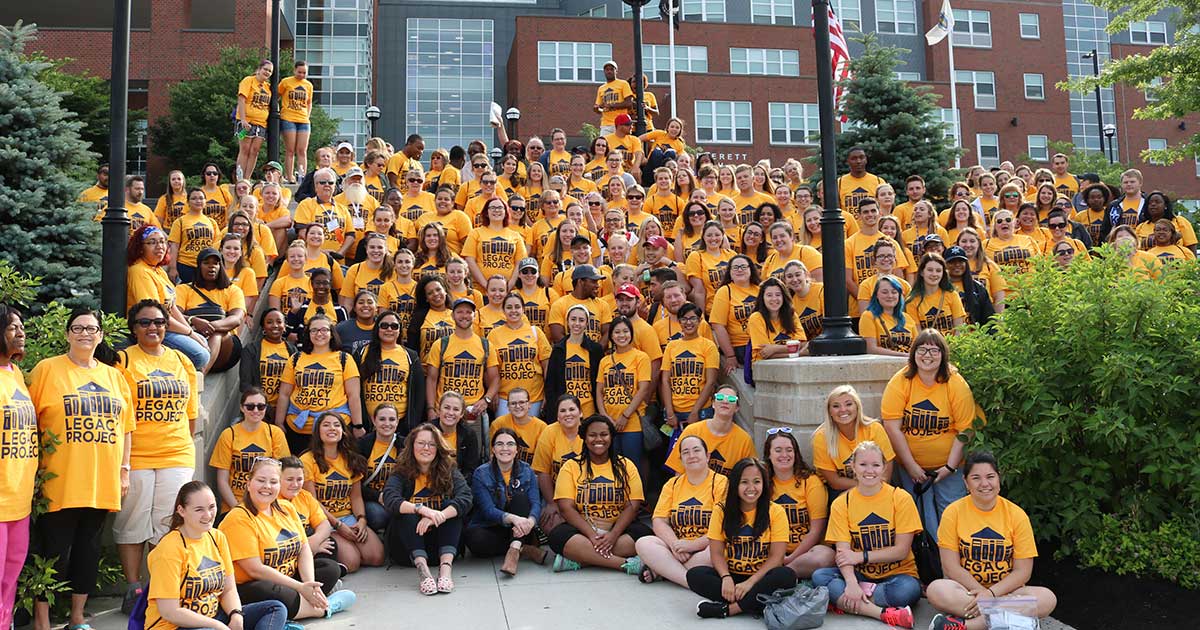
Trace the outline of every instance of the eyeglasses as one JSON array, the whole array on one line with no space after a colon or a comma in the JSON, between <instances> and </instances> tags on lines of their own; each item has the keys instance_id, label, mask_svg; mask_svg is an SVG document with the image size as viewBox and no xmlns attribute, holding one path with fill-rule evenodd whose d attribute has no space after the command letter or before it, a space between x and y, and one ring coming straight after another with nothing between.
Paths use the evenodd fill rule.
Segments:
<instances>
[{"instance_id":1,"label":"eyeglasses","mask_svg":"<svg viewBox=\"0 0 1200 630\"><path fill-rule=\"evenodd\" d=\"M73 325L68 328L69 332L79 335L80 334L98 334L101 330L100 326L89 325Z\"/></svg>"},{"instance_id":2,"label":"eyeglasses","mask_svg":"<svg viewBox=\"0 0 1200 630\"><path fill-rule=\"evenodd\" d=\"M750 269L750 265L746 264L741 264L737 265L730 265L729 269L732 271L746 271Z\"/></svg>"},{"instance_id":3,"label":"eyeglasses","mask_svg":"<svg viewBox=\"0 0 1200 630\"><path fill-rule=\"evenodd\" d=\"M692 316L687 316L679 318L679 323L695 323L699 322L699 316L691 315Z\"/></svg>"},{"instance_id":4,"label":"eyeglasses","mask_svg":"<svg viewBox=\"0 0 1200 630\"><path fill-rule=\"evenodd\" d=\"M493 179L489 179L491 180L480 180L482 185L493 185L497 183L497 180Z\"/></svg>"},{"instance_id":5,"label":"eyeglasses","mask_svg":"<svg viewBox=\"0 0 1200 630\"><path fill-rule=\"evenodd\" d=\"M472 166L474 168L484 168L488 165L485 163L473 163Z\"/></svg>"},{"instance_id":6,"label":"eyeglasses","mask_svg":"<svg viewBox=\"0 0 1200 630\"><path fill-rule=\"evenodd\" d=\"M318 180L314 182L319 185L331 185L335 184L335 180Z\"/></svg>"},{"instance_id":7,"label":"eyeglasses","mask_svg":"<svg viewBox=\"0 0 1200 630\"><path fill-rule=\"evenodd\" d=\"M397 322L382 322L378 324L379 330L399 330L401 325Z\"/></svg>"},{"instance_id":8,"label":"eyeglasses","mask_svg":"<svg viewBox=\"0 0 1200 630\"><path fill-rule=\"evenodd\" d=\"M539 271L536 268L528 267L520 270L519 273L524 275L525 274L535 274Z\"/></svg>"},{"instance_id":9,"label":"eyeglasses","mask_svg":"<svg viewBox=\"0 0 1200 630\"><path fill-rule=\"evenodd\" d=\"M895 260L895 255L890 254L886 255L876 255L873 257L877 260Z\"/></svg>"},{"instance_id":10,"label":"eyeglasses","mask_svg":"<svg viewBox=\"0 0 1200 630\"><path fill-rule=\"evenodd\" d=\"M153 325L155 327L161 328L166 326L168 320L165 318L141 318L134 321L136 325L144 328L148 328Z\"/></svg>"},{"instance_id":11,"label":"eyeglasses","mask_svg":"<svg viewBox=\"0 0 1200 630\"><path fill-rule=\"evenodd\" d=\"M265 411L268 406L266 403L246 403L241 406L246 410L249 411Z\"/></svg>"},{"instance_id":12,"label":"eyeglasses","mask_svg":"<svg viewBox=\"0 0 1200 630\"><path fill-rule=\"evenodd\" d=\"M437 443L430 441L417 441L413 443L416 448L429 449L434 449L437 447Z\"/></svg>"},{"instance_id":13,"label":"eyeglasses","mask_svg":"<svg viewBox=\"0 0 1200 630\"><path fill-rule=\"evenodd\" d=\"M527 207L523 206L518 206L512 205L514 206L510 206L510 209L514 211L525 211Z\"/></svg>"},{"instance_id":14,"label":"eyeglasses","mask_svg":"<svg viewBox=\"0 0 1200 630\"><path fill-rule=\"evenodd\" d=\"M509 441L498 441L493 443L493 448L516 448L517 446L516 441L507 440Z\"/></svg>"},{"instance_id":15,"label":"eyeglasses","mask_svg":"<svg viewBox=\"0 0 1200 630\"><path fill-rule=\"evenodd\" d=\"M1066 225L1066 223L1050 223L1048 225L1050 229L1065 229Z\"/></svg>"},{"instance_id":16,"label":"eyeglasses","mask_svg":"<svg viewBox=\"0 0 1200 630\"><path fill-rule=\"evenodd\" d=\"M1055 257L1071 256L1075 253L1073 249L1065 249L1061 250L1058 250L1054 252Z\"/></svg>"},{"instance_id":17,"label":"eyeglasses","mask_svg":"<svg viewBox=\"0 0 1200 630\"><path fill-rule=\"evenodd\" d=\"M153 247L164 245L168 242L164 239L153 239L149 240L143 241L143 245Z\"/></svg>"},{"instance_id":18,"label":"eyeglasses","mask_svg":"<svg viewBox=\"0 0 1200 630\"><path fill-rule=\"evenodd\" d=\"M691 211L686 214L689 216L706 216L707 213L705 211L701 211L697 210L698 211Z\"/></svg>"},{"instance_id":19,"label":"eyeglasses","mask_svg":"<svg viewBox=\"0 0 1200 630\"><path fill-rule=\"evenodd\" d=\"M923 346L915 349L915 356L931 356L940 355L942 351L937 347L927 347Z\"/></svg>"},{"instance_id":20,"label":"eyeglasses","mask_svg":"<svg viewBox=\"0 0 1200 630\"><path fill-rule=\"evenodd\" d=\"M418 178L408 178L406 181L409 183L422 183L423 180L422 180Z\"/></svg>"},{"instance_id":21,"label":"eyeglasses","mask_svg":"<svg viewBox=\"0 0 1200 630\"><path fill-rule=\"evenodd\" d=\"M768 435L773 435L781 433L790 435L793 432L791 427L773 427L775 428L768 429L766 433Z\"/></svg>"},{"instance_id":22,"label":"eyeglasses","mask_svg":"<svg viewBox=\"0 0 1200 630\"><path fill-rule=\"evenodd\" d=\"M718 393L713 396L715 401L719 402L738 403L738 396L734 394L726 394Z\"/></svg>"},{"instance_id":23,"label":"eyeglasses","mask_svg":"<svg viewBox=\"0 0 1200 630\"><path fill-rule=\"evenodd\" d=\"M956 198L957 197L966 197L970 195L970 191L966 191L960 190L955 193Z\"/></svg>"},{"instance_id":24,"label":"eyeglasses","mask_svg":"<svg viewBox=\"0 0 1200 630\"><path fill-rule=\"evenodd\" d=\"M999 223L1003 224L1008 223L1013 223L1014 219L1010 217L1006 218L996 219L996 222Z\"/></svg>"},{"instance_id":25,"label":"eyeglasses","mask_svg":"<svg viewBox=\"0 0 1200 630\"><path fill-rule=\"evenodd\" d=\"M309 335L320 334L330 334L332 329L323 327L321 328L309 328Z\"/></svg>"}]
</instances>

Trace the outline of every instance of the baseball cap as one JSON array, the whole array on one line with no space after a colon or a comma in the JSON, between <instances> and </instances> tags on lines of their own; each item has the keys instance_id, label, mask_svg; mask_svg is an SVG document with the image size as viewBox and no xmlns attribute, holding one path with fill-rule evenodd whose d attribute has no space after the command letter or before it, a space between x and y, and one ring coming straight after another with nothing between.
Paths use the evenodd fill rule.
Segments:
<instances>
[{"instance_id":1,"label":"baseball cap","mask_svg":"<svg viewBox=\"0 0 1200 630\"><path fill-rule=\"evenodd\" d=\"M614 124L618 126L628 124L632 124L632 118L627 114L622 114L618 115L615 119Z\"/></svg>"},{"instance_id":2,"label":"baseball cap","mask_svg":"<svg viewBox=\"0 0 1200 630\"><path fill-rule=\"evenodd\" d=\"M570 244L572 248L578 245L590 245L591 241L589 237L581 235L576 235L572 240Z\"/></svg>"},{"instance_id":3,"label":"baseball cap","mask_svg":"<svg viewBox=\"0 0 1200 630\"><path fill-rule=\"evenodd\" d=\"M610 59L603 64L603 68L611 65L615 70L619 67L617 63L613 60Z\"/></svg>"},{"instance_id":4,"label":"baseball cap","mask_svg":"<svg viewBox=\"0 0 1200 630\"><path fill-rule=\"evenodd\" d=\"M354 166L349 169L344 177L347 179L354 177L363 177L364 173L362 169L358 166Z\"/></svg>"},{"instance_id":5,"label":"baseball cap","mask_svg":"<svg viewBox=\"0 0 1200 630\"><path fill-rule=\"evenodd\" d=\"M341 141L336 147L336 151L340 151L344 149L352 152L353 154L354 149L353 145L347 141Z\"/></svg>"},{"instance_id":6,"label":"baseball cap","mask_svg":"<svg viewBox=\"0 0 1200 630\"><path fill-rule=\"evenodd\" d=\"M532 257L528 257L521 259L518 265L518 270L522 270L528 268L540 269L540 265L536 259Z\"/></svg>"},{"instance_id":7,"label":"baseball cap","mask_svg":"<svg viewBox=\"0 0 1200 630\"><path fill-rule=\"evenodd\" d=\"M653 235L646 240L646 244L653 247L665 249L669 249L670 245L666 238L660 235Z\"/></svg>"},{"instance_id":8,"label":"baseball cap","mask_svg":"<svg viewBox=\"0 0 1200 630\"><path fill-rule=\"evenodd\" d=\"M954 260L960 260L967 261L968 259L964 249L962 247L955 245L947 249L944 254L944 259L948 262Z\"/></svg>"},{"instance_id":9,"label":"baseball cap","mask_svg":"<svg viewBox=\"0 0 1200 630\"><path fill-rule=\"evenodd\" d=\"M270 161L264 166L264 170L273 169L282 172L283 168L281 164L277 161Z\"/></svg>"},{"instance_id":10,"label":"baseball cap","mask_svg":"<svg viewBox=\"0 0 1200 630\"><path fill-rule=\"evenodd\" d=\"M639 289L634 284L627 283L620 286L618 290L615 293L616 296L622 296L641 299L642 295Z\"/></svg>"},{"instance_id":11,"label":"baseball cap","mask_svg":"<svg viewBox=\"0 0 1200 630\"><path fill-rule=\"evenodd\" d=\"M473 310L477 308L473 300L466 298L458 298L453 302L452 306L452 310L456 308L461 305L469 305Z\"/></svg>"},{"instance_id":12,"label":"baseball cap","mask_svg":"<svg viewBox=\"0 0 1200 630\"><path fill-rule=\"evenodd\" d=\"M201 250L197 256L196 261L200 262L212 256L222 258L220 253L216 248L208 247Z\"/></svg>"},{"instance_id":13,"label":"baseball cap","mask_svg":"<svg viewBox=\"0 0 1200 630\"><path fill-rule=\"evenodd\" d=\"M926 246L931 243L935 243L944 244L944 242L940 235L936 234L925 235L921 240L922 246Z\"/></svg>"},{"instance_id":14,"label":"baseball cap","mask_svg":"<svg viewBox=\"0 0 1200 630\"><path fill-rule=\"evenodd\" d=\"M579 265L574 267L571 278L573 282L583 279L600 280L604 277L598 272L594 266L590 265Z\"/></svg>"}]
</instances>

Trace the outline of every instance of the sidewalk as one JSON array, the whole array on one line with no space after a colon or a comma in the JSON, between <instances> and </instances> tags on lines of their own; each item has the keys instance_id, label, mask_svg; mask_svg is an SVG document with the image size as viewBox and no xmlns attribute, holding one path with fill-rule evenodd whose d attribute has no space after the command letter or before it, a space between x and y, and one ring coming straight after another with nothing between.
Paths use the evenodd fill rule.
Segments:
<instances>
[{"instance_id":1,"label":"sidewalk","mask_svg":"<svg viewBox=\"0 0 1200 630\"><path fill-rule=\"evenodd\" d=\"M708 621L696 618L695 607L700 598L688 590L663 581L647 586L622 573L597 569L554 574L547 568L522 562L517 578L498 577L498 563L471 558L455 565L456 592L424 597L416 591L416 573L412 568L366 569L344 579L345 586L358 594L358 602L352 609L329 620L309 620L305 625L313 630L399 628L436 623L472 630L535 630L561 628L584 630L695 630L697 623L715 630L763 630L763 621L747 617ZM117 599L93 599L97 616L90 622L96 630L125 630L128 619L119 612L98 612L120 608ZM878 630L886 627L877 621L845 615L827 615L824 627L833 630ZM916 610L916 628L924 630L935 612L924 600ZM1043 630L1072 630L1055 620L1043 621Z\"/></svg>"}]
</instances>

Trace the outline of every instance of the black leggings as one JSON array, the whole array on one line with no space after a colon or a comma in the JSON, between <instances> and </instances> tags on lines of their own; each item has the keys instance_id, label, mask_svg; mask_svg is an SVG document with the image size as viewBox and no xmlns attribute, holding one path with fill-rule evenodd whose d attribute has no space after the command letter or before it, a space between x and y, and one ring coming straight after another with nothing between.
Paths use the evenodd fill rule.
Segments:
<instances>
[{"instance_id":1,"label":"black leggings","mask_svg":"<svg viewBox=\"0 0 1200 630\"><path fill-rule=\"evenodd\" d=\"M565 545L574 535L583 535L578 529L568 523L564 522L555 527L549 534L549 545L554 552L560 555L564 554ZM635 541L646 536L653 535L652 530L642 522L635 520L626 527L622 535L628 535Z\"/></svg>"},{"instance_id":2,"label":"black leggings","mask_svg":"<svg viewBox=\"0 0 1200 630\"><path fill-rule=\"evenodd\" d=\"M501 556L506 553L513 540L512 528L503 524L490 525L469 526L465 531L464 540L467 547L474 556L482 558ZM503 510L508 513L527 518L532 510L528 496L524 494L513 496ZM540 532L536 526L528 535L521 539L522 543L537 546Z\"/></svg>"},{"instance_id":3,"label":"black leggings","mask_svg":"<svg viewBox=\"0 0 1200 630\"><path fill-rule=\"evenodd\" d=\"M265 580L254 580L237 585L238 594L243 603L250 603L274 600L282 602L287 608L289 619L294 619L300 610L301 600L301 595L294 589ZM328 595L332 590L341 575L341 568L334 559L322 557L314 559L314 579L321 583L323 592ZM299 576L292 576L299 580Z\"/></svg>"},{"instance_id":4,"label":"black leggings","mask_svg":"<svg viewBox=\"0 0 1200 630\"><path fill-rule=\"evenodd\" d=\"M289 447L290 452L297 457L310 449L311 441L311 434L305 434L297 432L291 423L285 421L285 437Z\"/></svg>"},{"instance_id":5,"label":"black leggings","mask_svg":"<svg viewBox=\"0 0 1200 630\"><path fill-rule=\"evenodd\" d=\"M101 547L101 533L108 511L94 508L68 508L46 513L39 518L36 529L40 540L40 553L44 558L55 558L54 567L58 578L64 579L69 585L73 595L88 595L96 587Z\"/></svg>"},{"instance_id":6,"label":"black leggings","mask_svg":"<svg viewBox=\"0 0 1200 630\"><path fill-rule=\"evenodd\" d=\"M794 587L797 582L796 574L787 566L770 569L737 603L743 612L753 615L761 615L765 606L756 599L759 593L771 593L777 590ZM688 570L686 577L689 588L697 594L710 600L721 602L725 601L722 592L722 578L714 567L700 566ZM741 583L750 577L731 573L735 583Z\"/></svg>"},{"instance_id":7,"label":"black leggings","mask_svg":"<svg viewBox=\"0 0 1200 630\"><path fill-rule=\"evenodd\" d=\"M393 561L397 564L413 567L415 558L438 558L445 553L451 553L457 555L463 532L462 518L458 516L447 520L440 526L429 528L423 536L416 533L416 526L422 518L415 514L399 514L392 517L387 533L387 543Z\"/></svg>"}]
</instances>

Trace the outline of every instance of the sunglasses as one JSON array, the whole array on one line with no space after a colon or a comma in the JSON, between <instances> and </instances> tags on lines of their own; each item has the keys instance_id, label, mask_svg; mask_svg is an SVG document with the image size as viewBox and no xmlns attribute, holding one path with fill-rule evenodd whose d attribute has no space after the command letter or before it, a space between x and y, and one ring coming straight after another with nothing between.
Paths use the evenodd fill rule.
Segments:
<instances>
[{"instance_id":1,"label":"sunglasses","mask_svg":"<svg viewBox=\"0 0 1200 630\"><path fill-rule=\"evenodd\" d=\"M422 183L422 180L417 178L410 178L406 180L409 183Z\"/></svg>"},{"instance_id":2,"label":"sunglasses","mask_svg":"<svg viewBox=\"0 0 1200 630\"><path fill-rule=\"evenodd\" d=\"M714 395L714 400L721 402L735 403L738 402L738 396L734 394L725 394L719 393Z\"/></svg>"},{"instance_id":3,"label":"sunglasses","mask_svg":"<svg viewBox=\"0 0 1200 630\"><path fill-rule=\"evenodd\" d=\"M167 318L141 318L136 320L135 319L135 324L144 328L148 328L152 326L160 328L167 325Z\"/></svg>"},{"instance_id":4,"label":"sunglasses","mask_svg":"<svg viewBox=\"0 0 1200 630\"><path fill-rule=\"evenodd\" d=\"M644 199L644 196L638 195L627 195L627 199L632 200L640 200Z\"/></svg>"},{"instance_id":5,"label":"sunglasses","mask_svg":"<svg viewBox=\"0 0 1200 630\"><path fill-rule=\"evenodd\" d=\"M535 274L539 271L536 268L528 267L520 270L519 273L522 274Z\"/></svg>"},{"instance_id":6,"label":"sunglasses","mask_svg":"<svg viewBox=\"0 0 1200 630\"><path fill-rule=\"evenodd\" d=\"M1003 195L1006 198L1019 198L1021 194L1017 193L1007 193Z\"/></svg>"},{"instance_id":7,"label":"sunglasses","mask_svg":"<svg viewBox=\"0 0 1200 630\"><path fill-rule=\"evenodd\" d=\"M472 166L474 168L484 168L488 165L485 163L473 163Z\"/></svg>"},{"instance_id":8,"label":"sunglasses","mask_svg":"<svg viewBox=\"0 0 1200 630\"><path fill-rule=\"evenodd\" d=\"M207 176L217 176L220 174L216 171L206 171L204 174Z\"/></svg>"},{"instance_id":9,"label":"sunglasses","mask_svg":"<svg viewBox=\"0 0 1200 630\"><path fill-rule=\"evenodd\" d=\"M601 201L588 201L588 205L597 206L601 205Z\"/></svg>"},{"instance_id":10,"label":"sunglasses","mask_svg":"<svg viewBox=\"0 0 1200 630\"><path fill-rule=\"evenodd\" d=\"M1054 255L1057 257L1068 256L1074 255L1074 250L1069 250L1063 249L1065 250L1060 250L1056 251Z\"/></svg>"},{"instance_id":11,"label":"sunglasses","mask_svg":"<svg viewBox=\"0 0 1200 630\"><path fill-rule=\"evenodd\" d=\"M1051 223L1047 225L1050 227L1048 228L1055 229L1063 229L1066 227L1066 223Z\"/></svg>"},{"instance_id":12,"label":"sunglasses","mask_svg":"<svg viewBox=\"0 0 1200 630\"><path fill-rule=\"evenodd\" d=\"M384 330L399 330L401 325L397 322L383 322L378 325L379 329Z\"/></svg>"},{"instance_id":13,"label":"sunglasses","mask_svg":"<svg viewBox=\"0 0 1200 630\"><path fill-rule=\"evenodd\" d=\"M1009 218L1005 218L997 219L996 222L999 223L1004 224L1009 223L1013 223L1014 219L1010 217Z\"/></svg>"},{"instance_id":14,"label":"sunglasses","mask_svg":"<svg viewBox=\"0 0 1200 630\"><path fill-rule=\"evenodd\" d=\"M523 211L527 210L525 206L510 206L510 209L514 211Z\"/></svg>"},{"instance_id":15,"label":"sunglasses","mask_svg":"<svg viewBox=\"0 0 1200 630\"><path fill-rule=\"evenodd\" d=\"M332 185L336 182L332 180L319 180L315 182L315 183L319 185Z\"/></svg>"},{"instance_id":16,"label":"sunglasses","mask_svg":"<svg viewBox=\"0 0 1200 630\"><path fill-rule=\"evenodd\" d=\"M486 185L493 185L497 183L497 180L491 179L493 180L481 180L481 184Z\"/></svg>"},{"instance_id":17,"label":"sunglasses","mask_svg":"<svg viewBox=\"0 0 1200 630\"><path fill-rule=\"evenodd\" d=\"M268 406L266 403L246 403L242 405L243 409L250 411L265 411Z\"/></svg>"},{"instance_id":18,"label":"sunglasses","mask_svg":"<svg viewBox=\"0 0 1200 630\"><path fill-rule=\"evenodd\" d=\"M789 427L773 427L775 428L768 429L766 433L768 435L773 435L781 433L788 434L792 434L793 430Z\"/></svg>"}]
</instances>

